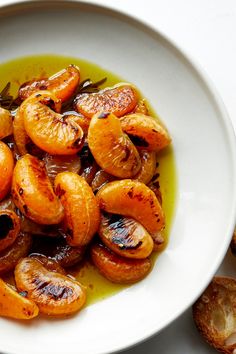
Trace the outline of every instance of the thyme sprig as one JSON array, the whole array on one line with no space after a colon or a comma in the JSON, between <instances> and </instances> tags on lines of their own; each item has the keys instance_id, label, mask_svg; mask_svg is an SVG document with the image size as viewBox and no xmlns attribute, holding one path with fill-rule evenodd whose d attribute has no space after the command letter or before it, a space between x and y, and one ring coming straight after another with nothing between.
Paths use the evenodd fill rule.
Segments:
<instances>
[{"instance_id":1,"label":"thyme sprig","mask_svg":"<svg viewBox=\"0 0 236 354\"><path fill-rule=\"evenodd\" d=\"M19 100L18 99L14 99L14 97L10 94L10 90L11 84L12 83L8 82L5 87L4 87L0 93L0 107L10 110L10 109L13 110L17 108L20 104Z\"/></svg>"}]
</instances>

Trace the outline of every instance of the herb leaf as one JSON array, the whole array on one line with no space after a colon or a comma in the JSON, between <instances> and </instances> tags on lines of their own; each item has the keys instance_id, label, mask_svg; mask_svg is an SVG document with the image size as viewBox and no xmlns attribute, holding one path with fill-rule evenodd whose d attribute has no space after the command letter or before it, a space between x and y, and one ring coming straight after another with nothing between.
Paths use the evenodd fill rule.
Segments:
<instances>
[{"instance_id":1,"label":"herb leaf","mask_svg":"<svg viewBox=\"0 0 236 354\"><path fill-rule=\"evenodd\" d=\"M19 105L20 104L19 100L15 99L14 99L12 95L10 95L10 88L11 84L12 83L8 82L5 87L4 87L0 93L0 107L7 109L12 109L12 110L16 109Z\"/></svg>"}]
</instances>

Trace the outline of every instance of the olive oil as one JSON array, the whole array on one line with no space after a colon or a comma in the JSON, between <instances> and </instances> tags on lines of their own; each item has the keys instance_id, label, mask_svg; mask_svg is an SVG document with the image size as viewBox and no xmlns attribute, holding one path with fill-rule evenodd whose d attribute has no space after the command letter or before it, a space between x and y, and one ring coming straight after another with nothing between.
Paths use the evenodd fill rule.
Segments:
<instances>
[{"instance_id":1,"label":"olive oil","mask_svg":"<svg viewBox=\"0 0 236 354\"><path fill-rule=\"evenodd\" d=\"M94 82L98 81L106 77L107 79L101 88L113 85L126 80L92 63L80 59L53 55L40 55L38 56L31 56L19 58L5 63L0 64L0 92L9 81L11 84L11 94L16 97L19 86L25 82L37 78L42 78L47 77L66 67L70 64L74 64L80 66L81 76L80 82L89 78ZM159 174L158 181L159 181L163 200L163 207L166 218L166 227L165 232L167 239L169 234L174 213L176 193L176 177L173 148L169 147L158 154L158 162L157 173ZM111 283L102 276L98 272L88 259L83 262L83 263L74 268L71 272L81 283L87 287L88 305L112 295L124 289L126 286ZM150 105L148 108L152 115L159 119ZM151 259L156 260L156 254Z\"/></svg>"}]
</instances>

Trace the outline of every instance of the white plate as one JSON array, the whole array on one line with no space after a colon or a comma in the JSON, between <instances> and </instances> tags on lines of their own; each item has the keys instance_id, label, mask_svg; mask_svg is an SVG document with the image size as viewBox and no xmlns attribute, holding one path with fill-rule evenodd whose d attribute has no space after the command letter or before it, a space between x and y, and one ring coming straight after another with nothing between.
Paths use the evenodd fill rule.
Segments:
<instances>
[{"instance_id":1,"label":"white plate","mask_svg":"<svg viewBox=\"0 0 236 354\"><path fill-rule=\"evenodd\" d=\"M203 73L172 44L164 37L145 25L127 16L108 9L78 3L42 1L38 2L5 7L0 10L0 58L1 62L23 55L42 53L54 53L80 57L96 63L136 84L147 97L166 123L173 139L178 175L178 193L177 210L168 247L158 260L153 271L145 280L114 296L87 308L74 318L59 320L42 319L26 324L4 319L0 319L0 350L12 354L66 354L92 354L109 353L122 349L139 342L158 332L180 315L193 302L210 280L221 261L229 244L235 221L235 190L236 172L235 140L232 128L224 108L213 87Z\"/></svg>"}]
</instances>

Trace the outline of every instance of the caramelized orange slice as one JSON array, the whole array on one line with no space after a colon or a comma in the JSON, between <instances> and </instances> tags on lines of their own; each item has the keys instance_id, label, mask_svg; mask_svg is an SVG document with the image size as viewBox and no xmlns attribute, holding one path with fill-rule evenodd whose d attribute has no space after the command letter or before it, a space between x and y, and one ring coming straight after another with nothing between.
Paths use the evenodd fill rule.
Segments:
<instances>
[{"instance_id":1,"label":"caramelized orange slice","mask_svg":"<svg viewBox=\"0 0 236 354\"><path fill-rule=\"evenodd\" d=\"M71 97L79 83L80 77L80 72L78 67L74 65L69 65L67 68L60 71L54 75L48 78L42 79L34 79L21 85L19 92L19 96L23 101L35 92L41 90L48 90L54 93L56 97L60 99L64 102Z\"/></svg>"},{"instance_id":2,"label":"caramelized orange slice","mask_svg":"<svg viewBox=\"0 0 236 354\"><path fill-rule=\"evenodd\" d=\"M17 161L14 171L12 183L12 196L15 204L26 217L40 224L44 224L48 225L52 224L56 224L62 221L64 214L62 205L54 193L53 188L46 173L44 162L26 153L21 159Z\"/></svg>"},{"instance_id":3,"label":"caramelized orange slice","mask_svg":"<svg viewBox=\"0 0 236 354\"><path fill-rule=\"evenodd\" d=\"M18 149L20 156L30 152L29 148L32 142L27 133L24 126L24 114L26 106L32 101L34 102L37 101L49 105L53 106L54 110L57 112L59 112L61 108L61 102L52 92L48 91L37 91L32 94L29 98L24 101L17 110L13 123L13 131L14 139Z\"/></svg>"},{"instance_id":4,"label":"caramelized orange slice","mask_svg":"<svg viewBox=\"0 0 236 354\"><path fill-rule=\"evenodd\" d=\"M135 113L136 114L131 114L121 118L121 125L124 132L129 135L130 138L135 145L141 148L151 151L158 151L169 145L171 141L170 137L167 131L155 118L141 114Z\"/></svg>"},{"instance_id":5,"label":"caramelized orange slice","mask_svg":"<svg viewBox=\"0 0 236 354\"><path fill-rule=\"evenodd\" d=\"M82 129L75 121L73 115L62 115L55 112L47 106L36 100L35 101L31 100L28 104L24 104L24 125L27 135L29 136L36 146L52 155L72 155L81 150L84 140L84 134Z\"/></svg>"},{"instance_id":6,"label":"caramelized orange slice","mask_svg":"<svg viewBox=\"0 0 236 354\"><path fill-rule=\"evenodd\" d=\"M0 316L3 316L18 319L24 320L28 320L33 318L37 316L39 311L37 305L32 301L19 294L15 291L9 286L0 278Z\"/></svg>"},{"instance_id":7,"label":"caramelized orange slice","mask_svg":"<svg viewBox=\"0 0 236 354\"><path fill-rule=\"evenodd\" d=\"M10 189L12 180L14 164L13 156L11 151L7 145L1 141L0 142L0 172L1 170L0 177L0 200L1 200L6 196Z\"/></svg>"},{"instance_id":8,"label":"caramelized orange slice","mask_svg":"<svg viewBox=\"0 0 236 354\"><path fill-rule=\"evenodd\" d=\"M153 249L153 239L143 226L134 219L114 214L106 214L101 215L101 221L98 233L101 239L106 246L119 255L125 257L129 258L140 259L147 258L151 253Z\"/></svg>"},{"instance_id":9,"label":"caramelized orange slice","mask_svg":"<svg viewBox=\"0 0 236 354\"><path fill-rule=\"evenodd\" d=\"M110 174L120 178L126 178L133 177L139 170L141 166L141 161L137 150L127 135L122 132L120 121L114 114L104 113L99 113L94 115L91 121L88 132L88 145L97 163L102 169Z\"/></svg>"},{"instance_id":10,"label":"caramelized orange slice","mask_svg":"<svg viewBox=\"0 0 236 354\"><path fill-rule=\"evenodd\" d=\"M62 274L48 271L40 262L32 258L23 258L17 265L15 271L15 278L17 290L27 292L27 297L38 305L40 312L52 316L65 316L78 311L82 308L86 300L86 295L85 290L80 283Z\"/></svg>"},{"instance_id":11,"label":"caramelized orange slice","mask_svg":"<svg viewBox=\"0 0 236 354\"><path fill-rule=\"evenodd\" d=\"M102 90L97 93L82 93L78 95L75 100L74 106L77 111L86 117L91 118L95 114L102 111L109 112L115 114L118 118L132 111L135 107L138 101L138 96L136 91L131 85L127 84L120 84L113 87Z\"/></svg>"},{"instance_id":12,"label":"caramelized orange slice","mask_svg":"<svg viewBox=\"0 0 236 354\"><path fill-rule=\"evenodd\" d=\"M98 191L96 196L101 209L107 212L131 217L142 224L151 235L155 235L159 231L165 227L165 221L164 214L160 204L155 195L146 185L140 182L132 180L121 180L119 181L115 181L108 183Z\"/></svg>"},{"instance_id":13,"label":"caramelized orange slice","mask_svg":"<svg viewBox=\"0 0 236 354\"><path fill-rule=\"evenodd\" d=\"M115 283L126 284L133 283L139 281L145 277L150 272L151 268L151 263L148 258L144 259L132 259L124 258L114 253L104 246L100 244L94 244L91 248L91 254L92 260L95 265L103 276L109 280Z\"/></svg>"},{"instance_id":14,"label":"caramelized orange slice","mask_svg":"<svg viewBox=\"0 0 236 354\"><path fill-rule=\"evenodd\" d=\"M90 186L87 183L83 177L71 172L65 172L58 174L55 180L55 191L65 210L64 229L68 244L75 246L82 246L88 244L98 229L100 220L100 214L98 204Z\"/></svg>"},{"instance_id":15,"label":"caramelized orange slice","mask_svg":"<svg viewBox=\"0 0 236 354\"><path fill-rule=\"evenodd\" d=\"M236 279L225 277L215 277L201 296L193 306L193 317L197 328L207 342L221 352L227 354L235 354L236 350Z\"/></svg>"}]
</instances>

